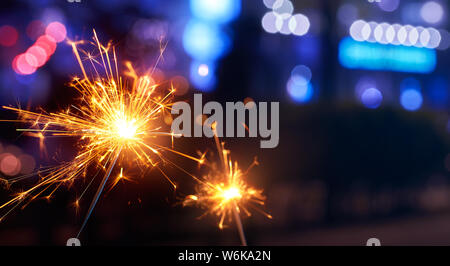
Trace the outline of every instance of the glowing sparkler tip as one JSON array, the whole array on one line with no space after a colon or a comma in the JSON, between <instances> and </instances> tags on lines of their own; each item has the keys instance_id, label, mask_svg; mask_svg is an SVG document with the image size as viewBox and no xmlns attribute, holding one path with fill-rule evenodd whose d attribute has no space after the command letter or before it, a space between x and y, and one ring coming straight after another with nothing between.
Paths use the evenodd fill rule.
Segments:
<instances>
[{"instance_id":1,"label":"glowing sparkler tip","mask_svg":"<svg viewBox=\"0 0 450 266\"><path fill-rule=\"evenodd\" d=\"M240 191L237 187L230 187L225 190L221 192L220 196L226 201L229 201L234 199L238 199L242 197L242 195Z\"/></svg>"},{"instance_id":2,"label":"glowing sparkler tip","mask_svg":"<svg viewBox=\"0 0 450 266\"><path fill-rule=\"evenodd\" d=\"M119 138L122 139L127 140L135 138L137 127L135 124L135 120L127 121L129 120L123 119L119 119L115 121L116 132Z\"/></svg>"}]
</instances>

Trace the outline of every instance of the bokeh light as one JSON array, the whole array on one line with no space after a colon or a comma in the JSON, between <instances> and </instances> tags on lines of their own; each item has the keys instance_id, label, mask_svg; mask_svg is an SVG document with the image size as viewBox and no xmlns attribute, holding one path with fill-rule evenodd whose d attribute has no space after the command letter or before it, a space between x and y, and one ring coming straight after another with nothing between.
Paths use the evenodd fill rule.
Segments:
<instances>
[{"instance_id":1,"label":"bokeh light","mask_svg":"<svg viewBox=\"0 0 450 266\"><path fill-rule=\"evenodd\" d=\"M47 26L45 31L46 35L52 38L58 43L63 41L66 37L67 33L66 28L62 23L55 21L56 22L52 22Z\"/></svg>"},{"instance_id":2,"label":"bokeh light","mask_svg":"<svg viewBox=\"0 0 450 266\"><path fill-rule=\"evenodd\" d=\"M8 47L11 46L15 45L18 39L18 34L17 30L13 27L8 25L5 25L0 27L0 45Z\"/></svg>"},{"instance_id":3,"label":"bokeh light","mask_svg":"<svg viewBox=\"0 0 450 266\"><path fill-rule=\"evenodd\" d=\"M379 107L380 106L383 99L383 95L382 95L381 91L376 88L368 88L362 92L361 97L360 99L363 104L368 108L374 109Z\"/></svg>"},{"instance_id":4,"label":"bokeh light","mask_svg":"<svg viewBox=\"0 0 450 266\"><path fill-rule=\"evenodd\" d=\"M190 79L193 86L202 91L207 92L213 90L216 83L215 68L215 64L195 61L192 61L190 69Z\"/></svg>"},{"instance_id":5,"label":"bokeh light","mask_svg":"<svg viewBox=\"0 0 450 266\"><path fill-rule=\"evenodd\" d=\"M50 37L46 35L42 35L44 36L40 36L36 41L34 45L43 48L46 53L49 58L55 51L57 46L54 40Z\"/></svg>"},{"instance_id":6,"label":"bokeh light","mask_svg":"<svg viewBox=\"0 0 450 266\"><path fill-rule=\"evenodd\" d=\"M419 91L411 89L409 89L402 92L400 98L401 105L407 110L412 111L418 110L421 107L423 99L422 100L422 95Z\"/></svg>"},{"instance_id":7,"label":"bokeh light","mask_svg":"<svg viewBox=\"0 0 450 266\"><path fill-rule=\"evenodd\" d=\"M349 30L349 34L354 40L362 42L364 41L375 42L382 44L388 44L409 46L413 46L421 48L424 47L432 49L436 48L440 45L441 39L441 33L434 28L429 27L425 28L420 26L416 27L409 25L389 24L384 22L380 23L372 22L367 22L363 20L357 20L352 23Z\"/></svg>"},{"instance_id":8,"label":"bokeh light","mask_svg":"<svg viewBox=\"0 0 450 266\"><path fill-rule=\"evenodd\" d=\"M199 19L205 20L217 23L227 23L233 20L240 14L241 8L241 0L190 0L190 8L193 15Z\"/></svg>"},{"instance_id":9,"label":"bokeh light","mask_svg":"<svg viewBox=\"0 0 450 266\"><path fill-rule=\"evenodd\" d=\"M45 33L45 28L46 28L43 22L39 20L34 20L29 23L26 29L26 33L29 38L33 40L36 40L37 38Z\"/></svg>"},{"instance_id":10,"label":"bokeh light","mask_svg":"<svg viewBox=\"0 0 450 266\"><path fill-rule=\"evenodd\" d=\"M26 52L27 61L31 66L35 67L39 67L45 64L48 59L48 56L46 52L42 47L36 45L32 45ZM35 59L36 60L29 61L28 58L31 57Z\"/></svg>"},{"instance_id":11,"label":"bokeh light","mask_svg":"<svg viewBox=\"0 0 450 266\"><path fill-rule=\"evenodd\" d=\"M261 21L261 23L263 27L264 30L269 33L274 33L278 32L278 30L276 26L277 16L274 12L270 11L272 12L267 12L263 17Z\"/></svg>"},{"instance_id":12,"label":"bokeh light","mask_svg":"<svg viewBox=\"0 0 450 266\"><path fill-rule=\"evenodd\" d=\"M27 55L24 53L15 57L12 62L12 67L14 71L18 74L23 75L29 75L35 72L37 68L29 64L27 60ZM28 57L32 57L32 55L28 56Z\"/></svg>"},{"instance_id":13,"label":"bokeh light","mask_svg":"<svg viewBox=\"0 0 450 266\"><path fill-rule=\"evenodd\" d=\"M401 89L400 98L400 102L403 108L409 111L415 111L419 109L422 105L423 99L421 91L421 87L419 81L413 78L407 78L402 81L400 88Z\"/></svg>"},{"instance_id":14,"label":"bokeh light","mask_svg":"<svg viewBox=\"0 0 450 266\"><path fill-rule=\"evenodd\" d=\"M223 56L229 49L231 44L229 36L217 26L209 23L202 22L198 20L191 20L186 26L183 36L183 47L188 54L196 60L207 61L215 60Z\"/></svg>"},{"instance_id":15,"label":"bokeh light","mask_svg":"<svg viewBox=\"0 0 450 266\"><path fill-rule=\"evenodd\" d=\"M204 77L208 75L209 73L209 68L207 64L200 64L198 67L198 73L199 75Z\"/></svg>"},{"instance_id":16,"label":"bokeh light","mask_svg":"<svg viewBox=\"0 0 450 266\"><path fill-rule=\"evenodd\" d=\"M285 19L289 18L292 14L294 9L292 2L288 0L276 0L272 7L273 11L277 14L282 18Z\"/></svg>"},{"instance_id":17,"label":"bokeh light","mask_svg":"<svg viewBox=\"0 0 450 266\"><path fill-rule=\"evenodd\" d=\"M301 83L295 82L294 81L291 77L288 81L286 87L288 94L293 101L297 103L305 103L309 102L312 98L314 91L312 84L309 82L305 83Z\"/></svg>"},{"instance_id":18,"label":"bokeh light","mask_svg":"<svg viewBox=\"0 0 450 266\"><path fill-rule=\"evenodd\" d=\"M450 33L446 30L441 30L439 31L441 38L441 39L437 48L435 49L441 50L445 50L449 48L450 46Z\"/></svg>"},{"instance_id":19,"label":"bokeh light","mask_svg":"<svg viewBox=\"0 0 450 266\"><path fill-rule=\"evenodd\" d=\"M291 31L289 27L289 22L291 17L290 16L286 17L283 17L279 15L277 17L276 23L276 27L278 32L284 35L290 35L291 33Z\"/></svg>"},{"instance_id":20,"label":"bokeh light","mask_svg":"<svg viewBox=\"0 0 450 266\"><path fill-rule=\"evenodd\" d=\"M305 85L310 82L312 75L311 69L304 65L299 65L295 67L294 67L292 71L291 72L291 78L293 82L299 85Z\"/></svg>"},{"instance_id":21,"label":"bokeh light","mask_svg":"<svg viewBox=\"0 0 450 266\"><path fill-rule=\"evenodd\" d=\"M444 11L440 3L433 1L429 1L425 3L424 3L421 9L420 10L420 14L421 16L424 21L431 24L435 24L439 23L442 19L444 15Z\"/></svg>"},{"instance_id":22,"label":"bokeh light","mask_svg":"<svg viewBox=\"0 0 450 266\"><path fill-rule=\"evenodd\" d=\"M17 175L20 172L21 168L21 163L19 159L14 155L10 153L5 153L0 155L0 171L4 174L8 176L13 176Z\"/></svg>"},{"instance_id":23,"label":"bokeh light","mask_svg":"<svg viewBox=\"0 0 450 266\"><path fill-rule=\"evenodd\" d=\"M310 23L308 18L305 15L301 14L295 14L294 16L290 17L288 24L290 32L295 35L301 36L305 35L308 31L310 27Z\"/></svg>"}]
</instances>

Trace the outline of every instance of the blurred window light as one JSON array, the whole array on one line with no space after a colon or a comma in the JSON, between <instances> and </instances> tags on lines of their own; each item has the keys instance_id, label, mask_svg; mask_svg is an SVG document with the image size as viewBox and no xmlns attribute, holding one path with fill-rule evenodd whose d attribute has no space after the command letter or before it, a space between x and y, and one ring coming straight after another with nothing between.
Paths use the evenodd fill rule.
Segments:
<instances>
[{"instance_id":1,"label":"blurred window light","mask_svg":"<svg viewBox=\"0 0 450 266\"><path fill-rule=\"evenodd\" d=\"M395 11L398 7L400 2L400 0L380 0L379 2L378 0L378 5L382 10L387 12L391 12Z\"/></svg>"},{"instance_id":2,"label":"blurred window light","mask_svg":"<svg viewBox=\"0 0 450 266\"><path fill-rule=\"evenodd\" d=\"M312 98L314 91L312 84L309 82L299 83L293 81L292 77L288 80L286 88L288 93L288 94L294 102L299 103L305 103L309 102Z\"/></svg>"},{"instance_id":3,"label":"blurred window light","mask_svg":"<svg viewBox=\"0 0 450 266\"><path fill-rule=\"evenodd\" d=\"M421 8L420 10L420 14L423 20L428 23L431 24L435 24L439 23L442 19L444 15L444 11L442 7L438 2L433 1L429 1L425 3L424 3Z\"/></svg>"},{"instance_id":4,"label":"blurred window light","mask_svg":"<svg viewBox=\"0 0 450 266\"><path fill-rule=\"evenodd\" d=\"M200 90L205 92L213 90L216 84L215 67L215 63L207 63L203 62L193 61L190 67L190 78L191 84Z\"/></svg>"},{"instance_id":5,"label":"blurred window light","mask_svg":"<svg viewBox=\"0 0 450 266\"><path fill-rule=\"evenodd\" d=\"M348 37L343 39L342 39L339 45L339 60L342 65L347 68L354 69L381 70L418 73L430 73L435 69L436 63L436 51L431 49L412 47L389 45L384 45L376 43L359 42Z\"/></svg>"},{"instance_id":6,"label":"blurred window light","mask_svg":"<svg viewBox=\"0 0 450 266\"><path fill-rule=\"evenodd\" d=\"M194 59L204 61L213 61L221 57L226 53L227 53L231 45L229 36L224 33L218 26L197 20L191 20L186 26L183 35L183 46L186 52Z\"/></svg>"},{"instance_id":7,"label":"blurred window light","mask_svg":"<svg viewBox=\"0 0 450 266\"><path fill-rule=\"evenodd\" d=\"M423 100L422 95L420 91L415 89L407 89L403 91L402 90L400 97L400 102L404 109L408 110L409 111L415 111L419 109L422 105Z\"/></svg>"},{"instance_id":8,"label":"blurred window light","mask_svg":"<svg viewBox=\"0 0 450 266\"><path fill-rule=\"evenodd\" d=\"M227 23L237 18L240 13L241 9L241 0L190 0L190 8L193 15L197 18L217 23Z\"/></svg>"},{"instance_id":9,"label":"blurred window light","mask_svg":"<svg viewBox=\"0 0 450 266\"><path fill-rule=\"evenodd\" d=\"M363 20L357 20L350 25L349 34L355 41L364 42L362 41L375 42L382 44L388 44L409 46L422 47L433 49L439 47L441 40L441 33L437 30L431 27L425 28L420 26L416 27L409 25L403 25L395 24L391 25L386 23L367 22Z\"/></svg>"},{"instance_id":10,"label":"blurred window light","mask_svg":"<svg viewBox=\"0 0 450 266\"><path fill-rule=\"evenodd\" d=\"M380 106L383 99L383 96L380 90L376 89L378 88L369 88L363 91L360 98L361 101L367 108L374 109L378 108Z\"/></svg>"},{"instance_id":11,"label":"blurred window light","mask_svg":"<svg viewBox=\"0 0 450 266\"><path fill-rule=\"evenodd\" d=\"M310 22L309 20L305 15L301 14L296 14L290 18L289 21L289 29L291 33L298 36L301 36L305 35L308 31L310 27Z\"/></svg>"},{"instance_id":12,"label":"blurred window light","mask_svg":"<svg viewBox=\"0 0 450 266\"><path fill-rule=\"evenodd\" d=\"M0 27L0 45L8 47L11 46L15 45L18 39L18 35L19 36L17 31L14 27L7 25L5 25Z\"/></svg>"}]
</instances>

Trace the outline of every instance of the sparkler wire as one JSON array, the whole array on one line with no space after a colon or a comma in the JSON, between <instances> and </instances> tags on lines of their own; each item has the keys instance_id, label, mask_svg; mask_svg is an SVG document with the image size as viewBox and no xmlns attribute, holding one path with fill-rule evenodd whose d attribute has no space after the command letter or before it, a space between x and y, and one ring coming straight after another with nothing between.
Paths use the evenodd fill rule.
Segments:
<instances>
[{"instance_id":1,"label":"sparkler wire","mask_svg":"<svg viewBox=\"0 0 450 266\"><path fill-rule=\"evenodd\" d=\"M106 174L105 175L100 186L99 187L90 206L86 216L80 229L77 235L77 239L79 237L87 223L87 222L91 215L93 210L95 207L101 194L104 189L105 186L118 159L121 152L122 148L119 148L113 162L110 164Z\"/></svg>"},{"instance_id":2,"label":"sparkler wire","mask_svg":"<svg viewBox=\"0 0 450 266\"><path fill-rule=\"evenodd\" d=\"M233 213L235 218L235 220L238 230L242 246L247 246L247 243L243 227L241 219L237 210L237 206L236 203L233 209Z\"/></svg>"}]
</instances>

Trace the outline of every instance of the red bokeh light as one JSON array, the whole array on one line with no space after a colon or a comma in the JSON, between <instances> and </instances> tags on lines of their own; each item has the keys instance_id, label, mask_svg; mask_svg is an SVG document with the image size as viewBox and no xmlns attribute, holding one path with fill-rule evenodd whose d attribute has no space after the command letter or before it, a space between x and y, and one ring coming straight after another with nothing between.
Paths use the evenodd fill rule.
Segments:
<instances>
[{"instance_id":1,"label":"red bokeh light","mask_svg":"<svg viewBox=\"0 0 450 266\"><path fill-rule=\"evenodd\" d=\"M28 75L33 73L36 71L36 67L33 66L29 64L27 60L27 56L24 52L24 54L21 54L15 57L12 63L12 67L15 72L22 75ZM29 61L32 61L33 60L32 55L29 55L28 57Z\"/></svg>"},{"instance_id":2,"label":"red bokeh light","mask_svg":"<svg viewBox=\"0 0 450 266\"><path fill-rule=\"evenodd\" d=\"M31 38L32 40L36 40L37 38L45 33L45 26L43 22L38 20L33 20L35 21L30 22L26 29L26 33L30 39Z\"/></svg>"},{"instance_id":3,"label":"red bokeh light","mask_svg":"<svg viewBox=\"0 0 450 266\"><path fill-rule=\"evenodd\" d=\"M14 155L9 153L6 153L1 156L0 165L0 169L5 175L12 176L16 175L20 172L21 168L21 162Z\"/></svg>"},{"instance_id":4,"label":"red bokeh light","mask_svg":"<svg viewBox=\"0 0 450 266\"><path fill-rule=\"evenodd\" d=\"M18 34L17 30L14 27L7 25L0 27L0 45L5 46L11 46L15 45L18 39Z\"/></svg>"},{"instance_id":5,"label":"red bokeh light","mask_svg":"<svg viewBox=\"0 0 450 266\"><path fill-rule=\"evenodd\" d=\"M54 52L56 48L56 44L53 38L46 35L44 35L40 37L36 40L35 46L38 46L44 49L46 53L47 57L50 57Z\"/></svg>"},{"instance_id":6,"label":"red bokeh light","mask_svg":"<svg viewBox=\"0 0 450 266\"><path fill-rule=\"evenodd\" d=\"M45 64L49 57L48 57L46 52L42 47L35 45L33 45L28 49L26 53L27 55L27 61L30 65L35 67L39 67ZM28 59L30 56L31 54L35 59L36 62L32 62Z\"/></svg>"}]
</instances>

